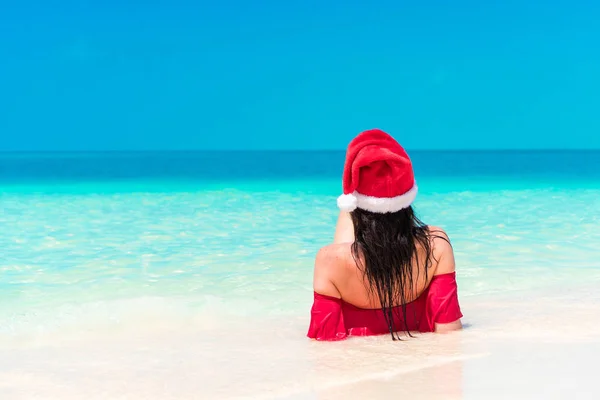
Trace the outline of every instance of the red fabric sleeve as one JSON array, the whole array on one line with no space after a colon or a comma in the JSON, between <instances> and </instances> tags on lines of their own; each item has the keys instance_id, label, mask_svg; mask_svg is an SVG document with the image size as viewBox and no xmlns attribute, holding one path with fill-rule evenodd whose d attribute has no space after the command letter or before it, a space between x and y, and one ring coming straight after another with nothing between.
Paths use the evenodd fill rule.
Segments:
<instances>
[{"instance_id":1,"label":"red fabric sleeve","mask_svg":"<svg viewBox=\"0 0 600 400\"><path fill-rule=\"evenodd\" d=\"M342 309L341 299L333 297L322 295L315 292L313 305L311 309L311 320L307 336L313 339L327 341L344 340L347 336L347 332L345 327Z\"/></svg>"},{"instance_id":2,"label":"red fabric sleeve","mask_svg":"<svg viewBox=\"0 0 600 400\"><path fill-rule=\"evenodd\" d=\"M427 301L427 311L428 321L432 330L435 328L435 323L451 323L463 317L458 300L458 292L456 278L456 272L446 274L442 274L434 276L428 290Z\"/></svg>"}]
</instances>

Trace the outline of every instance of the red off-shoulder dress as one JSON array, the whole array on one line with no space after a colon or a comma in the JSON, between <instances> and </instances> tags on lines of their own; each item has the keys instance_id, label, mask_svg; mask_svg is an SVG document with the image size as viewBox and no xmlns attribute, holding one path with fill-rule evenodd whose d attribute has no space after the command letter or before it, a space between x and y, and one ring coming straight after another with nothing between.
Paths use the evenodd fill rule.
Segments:
<instances>
[{"instance_id":1,"label":"red off-shoulder dress","mask_svg":"<svg viewBox=\"0 0 600 400\"><path fill-rule=\"evenodd\" d=\"M382 309L366 309L357 307L338 298L322 295L315 292L313 305L311 311L311 319L307 337L323 341L343 340L350 336L365 336L389 333ZM458 299L457 289L456 274L453 272L434 276L428 288L416 299L406 304L406 318L408 331L433 332L435 328L435 323L449 323L460 319L462 315ZM406 330L404 316L401 305L393 309L394 325L398 331Z\"/></svg>"}]
</instances>

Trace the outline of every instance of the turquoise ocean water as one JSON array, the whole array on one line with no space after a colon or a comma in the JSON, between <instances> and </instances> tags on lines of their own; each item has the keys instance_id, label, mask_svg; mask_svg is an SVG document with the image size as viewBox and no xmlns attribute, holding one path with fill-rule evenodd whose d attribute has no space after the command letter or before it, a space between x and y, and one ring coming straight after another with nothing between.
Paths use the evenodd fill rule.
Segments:
<instances>
[{"instance_id":1,"label":"turquoise ocean water","mask_svg":"<svg viewBox=\"0 0 600 400\"><path fill-rule=\"evenodd\" d=\"M528 381L534 394L553 376L554 387L567 376L555 367L588 364L589 344L600 338L599 300L600 268L596 250L600 241L600 152L411 152L420 191L414 207L425 222L446 228L454 244L461 305L467 329L458 335L418 335L414 341L392 342L388 336L355 339L334 344L310 342L306 337L312 294L312 271L315 252L332 239L337 215L336 198L340 193L343 152L249 152L185 153L4 154L0 156L0 398L94 398L311 399L386 398L400 394L422 398L488 398L491 393L520 392L519 381ZM500 374L513 382L493 392L490 387ZM558 389L570 393L581 388L580 381Z\"/></svg>"},{"instance_id":2,"label":"turquoise ocean water","mask_svg":"<svg viewBox=\"0 0 600 400\"><path fill-rule=\"evenodd\" d=\"M130 315L148 312L202 316L213 321L234 321L238 318L292 318L298 322L298 337L303 336L310 306L313 259L317 250L331 240L337 215L336 198L339 194L344 152L186 152L178 153L94 153L0 154L0 335L11 337L105 323L122 323ZM425 222L446 228L455 248L461 297L525 291L535 288L565 287L600 278L597 247L600 242L600 152L411 152L420 189L415 208Z\"/></svg>"}]
</instances>

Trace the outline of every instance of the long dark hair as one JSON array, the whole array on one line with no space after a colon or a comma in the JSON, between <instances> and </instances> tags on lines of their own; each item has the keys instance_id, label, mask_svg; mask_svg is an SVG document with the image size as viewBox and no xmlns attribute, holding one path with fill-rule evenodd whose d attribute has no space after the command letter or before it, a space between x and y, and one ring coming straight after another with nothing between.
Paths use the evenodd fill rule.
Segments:
<instances>
[{"instance_id":1,"label":"long dark hair","mask_svg":"<svg viewBox=\"0 0 600 400\"><path fill-rule=\"evenodd\" d=\"M354 227L355 239L352 245L352 254L356 263L362 271L369 285L370 295L376 295L380 302L386 322L393 340L399 340L398 327L394 327L394 306L401 305L404 318L404 331L412 337L408 327L406 312L407 296L417 296L415 284L419 279L419 274L424 271L426 282L432 258L431 232L427 226L417 218L412 207L407 208L393 213L374 213L359 209L352 211L351 216ZM422 249L422 257L419 257L418 246ZM417 274L413 276L415 269Z\"/></svg>"}]
</instances>

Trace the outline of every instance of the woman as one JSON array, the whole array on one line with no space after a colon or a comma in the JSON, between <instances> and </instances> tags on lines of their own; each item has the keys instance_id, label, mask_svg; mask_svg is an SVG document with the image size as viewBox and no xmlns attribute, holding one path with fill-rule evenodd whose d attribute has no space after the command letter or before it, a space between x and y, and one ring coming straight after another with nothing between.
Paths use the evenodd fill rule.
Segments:
<instances>
[{"instance_id":1,"label":"woman","mask_svg":"<svg viewBox=\"0 0 600 400\"><path fill-rule=\"evenodd\" d=\"M450 241L442 229L425 225L416 217L411 205L415 199L417 192L411 161L403 148L385 132L376 129L362 132L348 146L343 176L343 194L338 199L338 205L341 210L333 243L321 249L317 255L314 270L314 300L308 337L318 340L340 340L352 336L376 335L389 333L394 340L399 339L398 332L447 332L460 329L462 315L458 300L454 257Z\"/></svg>"}]
</instances>

